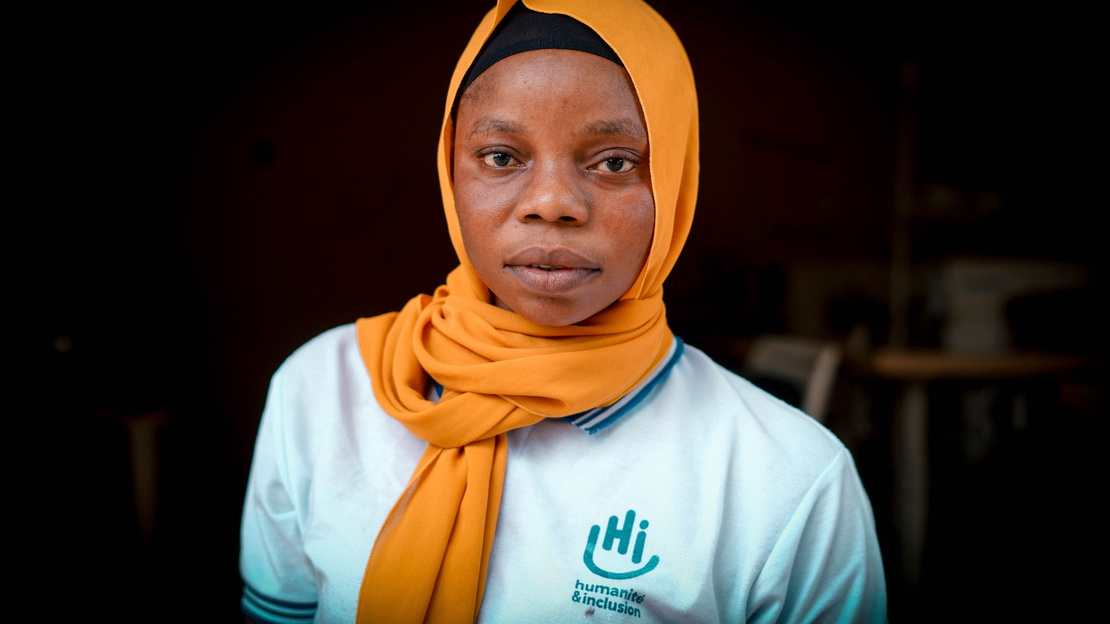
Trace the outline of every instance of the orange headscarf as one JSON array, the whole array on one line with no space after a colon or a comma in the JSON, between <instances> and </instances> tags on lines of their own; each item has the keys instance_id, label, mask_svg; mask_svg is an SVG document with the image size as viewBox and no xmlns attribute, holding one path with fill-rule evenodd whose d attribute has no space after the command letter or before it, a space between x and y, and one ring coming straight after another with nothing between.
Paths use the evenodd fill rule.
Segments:
<instances>
[{"instance_id":1,"label":"orange headscarf","mask_svg":"<svg viewBox=\"0 0 1110 624\"><path fill-rule=\"evenodd\" d=\"M438 152L440 184L450 236L461 263L432 296L416 296L399 311L357 322L360 349L381 408L429 444L403 494L390 513L375 542L360 591L358 621L398 624L424 622L473 622L478 618L499 507L507 452L506 432L552 417L564 417L615 402L650 374L674 340L666 321L661 289L685 242L693 217L698 175L698 122L693 76L684 49L669 25L652 9L638 0L520 0L533 11L568 15L593 29L618 54L633 82L647 125L655 222L651 249L638 278L618 302L582 323L566 327L541 326L491 304L489 292L469 263L459 230L450 171L454 130L450 112L463 77L497 24L517 0L501 0L481 22L457 64L450 84ZM438 404L424 398L429 376L445 388Z\"/></svg>"}]
</instances>

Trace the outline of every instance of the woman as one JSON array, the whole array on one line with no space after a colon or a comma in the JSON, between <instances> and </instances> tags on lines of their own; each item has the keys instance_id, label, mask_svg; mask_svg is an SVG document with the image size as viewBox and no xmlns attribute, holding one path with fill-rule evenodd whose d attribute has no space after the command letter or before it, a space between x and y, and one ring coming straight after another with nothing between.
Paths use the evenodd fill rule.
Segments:
<instances>
[{"instance_id":1,"label":"woman","mask_svg":"<svg viewBox=\"0 0 1110 624\"><path fill-rule=\"evenodd\" d=\"M665 21L640 1L504 0L481 22L452 76L439 149L440 179L449 231L461 264L432 296L417 296L400 311L332 330L299 349L275 374L259 434L243 520L244 612L255 621L389 622L676 621L881 621L886 617L883 577L870 507L847 450L824 428L717 365L673 336L667 324L661 288L688 235L695 204L698 162L696 98L691 70L680 42Z\"/></svg>"}]
</instances>

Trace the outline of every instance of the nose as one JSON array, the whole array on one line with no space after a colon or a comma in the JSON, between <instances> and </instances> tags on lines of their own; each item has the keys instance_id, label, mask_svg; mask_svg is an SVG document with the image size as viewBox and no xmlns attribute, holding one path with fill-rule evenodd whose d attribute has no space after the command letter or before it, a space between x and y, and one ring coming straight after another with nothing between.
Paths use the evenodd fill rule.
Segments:
<instances>
[{"instance_id":1,"label":"nose","mask_svg":"<svg viewBox=\"0 0 1110 624\"><path fill-rule=\"evenodd\" d=\"M515 211L517 218L523 221L542 221L551 223L584 224L589 220L590 212L588 197L577 172L573 166L551 166L549 167L538 167L529 174L517 203Z\"/></svg>"}]
</instances>

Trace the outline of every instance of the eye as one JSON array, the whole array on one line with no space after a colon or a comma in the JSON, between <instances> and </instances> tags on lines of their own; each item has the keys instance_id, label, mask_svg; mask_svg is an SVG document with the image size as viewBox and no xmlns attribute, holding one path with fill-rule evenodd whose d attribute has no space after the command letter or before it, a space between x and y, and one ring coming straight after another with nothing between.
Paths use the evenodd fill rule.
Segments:
<instances>
[{"instance_id":1,"label":"eye","mask_svg":"<svg viewBox=\"0 0 1110 624\"><path fill-rule=\"evenodd\" d=\"M632 172L639 166L639 159L624 152L619 155L610 155L605 157L589 168L595 171L607 174L623 174Z\"/></svg>"},{"instance_id":2,"label":"eye","mask_svg":"<svg viewBox=\"0 0 1110 624\"><path fill-rule=\"evenodd\" d=\"M480 155L480 159L485 165L496 168L502 168L512 166L517 160L507 153L500 151L494 151Z\"/></svg>"},{"instance_id":3,"label":"eye","mask_svg":"<svg viewBox=\"0 0 1110 624\"><path fill-rule=\"evenodd\" d=\"M635 166L632 162L620 157L611 157L604 161L603 166L608 172L618 173L630 171Z\"/></svg>"}]
</instances>

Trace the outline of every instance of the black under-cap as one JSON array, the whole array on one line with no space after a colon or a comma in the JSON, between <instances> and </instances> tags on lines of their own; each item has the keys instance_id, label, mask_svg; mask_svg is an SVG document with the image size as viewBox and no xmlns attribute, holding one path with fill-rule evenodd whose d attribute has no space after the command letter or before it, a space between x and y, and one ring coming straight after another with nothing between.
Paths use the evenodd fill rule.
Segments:
<instances>
[{"instance_id":1,"label":"black under-cap","mask_svg":"<svg viewBox=\"0 0 1110 624\"><path fill-rule=\"evenodd\" d=\"M463 79L458 91L459 97L476 78L497 62L513 55L532 50L547 49L560 49L581 51L607 59L623 67L622 63L617 55L592 29L569 16L537 12L525 7L523 2L517 2L509 11L485 44Z\"/></svg>"}]
</instances>

